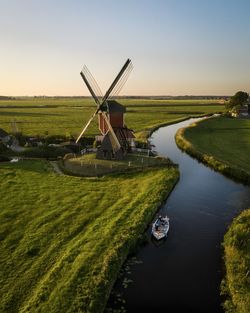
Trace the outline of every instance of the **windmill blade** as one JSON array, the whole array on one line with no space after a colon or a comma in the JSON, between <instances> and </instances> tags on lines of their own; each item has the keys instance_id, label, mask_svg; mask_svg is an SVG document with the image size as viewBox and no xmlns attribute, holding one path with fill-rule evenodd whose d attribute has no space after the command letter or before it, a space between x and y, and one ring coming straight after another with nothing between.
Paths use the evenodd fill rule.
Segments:
<instances>
[{"instance_id":1,"label":"windmill blade","mask_svg":"<svg viewBox=\"0 0 250 313\"><path fill-rule=\"evenodd\" d=\"M105 103L111 93L117 84L118 84L127 68L131 63L131 61L132 60L128 59L127 60L118 74L109 88L105 94L102 100L102 103Z\"/></svg>"},{"instance_id":2,"label":"windmill blade","mask_svg":"<svg viewBox=\"0 0 250 313\"><path fill-rule=\"evenodd\" d=\"M78 137L76 141L77 144L78 142L83 135L86 131L92 121L98 112L99 110L98 108L93 115L91 117L87 123Z\"/></svg>"},{"instance_id":3,"label":"windmill blade","mask_svg":"<svg viewBox=\"0 0 250 313\"><path fill-rule=\"evenodd\" d=\"M111 93L109 97L109 99L113 98L118 95L122 88L126 82L133 68L133 66L132 61L129 65L121 78Z\"/></svg>"},{"instance_id":4,"label":"windmill blade","mask_svg":"<svg viewBox=\"0 0 250 313\"><path fill-rule=\"evenodd\" d=\"M93 76L85 64L81 72L85 77L85 78L88 82L88 83L92 89L95 95L98 99L101 104L101 100L103 97L103 95L101 90L98 84Z\"/></svg>"},{"instance_id":5,"label":"windmill blade","mask_svg":"<svg viewBox=\"0 0 250 313\"><path fill-rule=\"evenodd\" d=\"M93 82L90 82L87 78L88 75L86 70L87 68L85 65L83 69L80 73L81 76L90 92L95 101L99 108L101 105L101 103L99 99L94 90L96 86L94 88ZM87 77L86 75L87 73ZM93 88L92 86L93 84Z\"/></svg>"},{"instance_id":6,"label":"windmill blade","mask_svg":"<svg viewBox=\"0 0 250 313\"><path fill-rule=\"evenodd\" d=\"M106 122L112 138L112 143L114 147L114 152L118 151L121 147L121 146L118 140L116 135L115 134L113 129L105 113L103 112L101 112L102 116L104 117L105 121Z\"/></svg>"}]
</instances>

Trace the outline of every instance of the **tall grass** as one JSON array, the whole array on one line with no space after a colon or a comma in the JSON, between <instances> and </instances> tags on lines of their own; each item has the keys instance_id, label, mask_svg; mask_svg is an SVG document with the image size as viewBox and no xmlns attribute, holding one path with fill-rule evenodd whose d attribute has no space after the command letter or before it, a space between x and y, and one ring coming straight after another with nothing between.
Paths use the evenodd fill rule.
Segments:
<instances>
[{"instance_id":1,"label":"tall grass","mask_svg":"<svg viewBox=\"0 0 250 313\"><path fill-rule=\"evenodd\" d=\"M224 303L225 313L246 313L250 312L250 283L249 279L250 257L250 209L249 209L242 212L233 222L225 236L223 244L224 248L224 256L226 268L226 276L221 286L222 293L226 298Z\"/></svg>"},{"instance_id":2,"label":"tall grass","mask_svg":"<svg viewBox=\"0 0 250 313\"><path fill-rule=\"evenodd\" d=\"M132 247L136 244L138 238L152 218L160 204L170 191L178 178L178 170L174 168L157 169L129 174L115 175L111 177L93 178L84 178L65 176L58 176L52 173L49 163L42 161L22 161L15 164L0 164L1 183L0 196L0 237L1 241L0 254L1 263L0 272L0 311L9 313L26 312L61 312L102 312L119 269Z\"/></svg>"}]
</instances>

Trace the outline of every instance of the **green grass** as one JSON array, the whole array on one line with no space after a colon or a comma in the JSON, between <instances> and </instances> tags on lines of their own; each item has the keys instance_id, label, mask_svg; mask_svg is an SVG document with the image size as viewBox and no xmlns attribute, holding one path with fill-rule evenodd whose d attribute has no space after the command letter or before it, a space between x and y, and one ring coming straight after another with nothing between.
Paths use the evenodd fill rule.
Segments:
<instances>
[{"instance_id":1,"label":"green grass","mask_svg":"<svg viewBox=\"0 0 250 313\"><path fill-rule=\"evenodd\" d=\"M243 181L246 183L250 183L250 119L236 119L224 117L219 117L205 120L178 132L176 139L178 145L190 154L196 157L207 164L227 175Z\"/></svg>"},{"instance_id":2,"label":"green grass","mask_svg":"<svg viewBox=\"0 0 250 313\"><path fill-rule=\"evenodd\" d=\"M173 167L156 168L97 178L85 178L55 175L46 161L22 161L15 164L0 164L1 187L0 192L0 238L1 242L0 253L0 311L10 313L39 312L66 313L75 312L86 312L93 313L102 312L118 272L129 252L135 245L160 204L171 190L178 179L178 170ZM12 132L11 122L15 120L20 131L25 135L67 135L77 135L96 108L91 99L35 99L0 101L0 127ZM224 106L214 101L191 100L183 101L139 99L122 99L119 101L127 107L126 122L128 127L133 128L140 139L145 139L152 129L161 124L165 124L191 117L225 110ZM87 136L93 136L98 133L97 123L92 123ZM123 170L126 164L116 163L118 168Z\"/></svg>"},{"instance_id":3,"label":"green grass","mask_svg":"<svg viewBox=\"0 0 250 313\"><path fill-rule=\"evenodd\" d=\"M170 191L178 178L178 172L176 168L160 168L129 174L116 175L99 178L84 178L55 175L46 161L23 161L14 164L0 163L1 184L0 195L0 238L1 242L0 251L1 264L0 269L0 311L9 313L34 312L61 312L102 312L112 286L119 270L126 257L152 218L157 208Z\"/></svg>"},{"instance_id":4,"label":"green grass","mask_svg":"<svg viewBox=\"0 0 250 313\"><path fill-rule=\"evenodd\" d=\"M32 98L30 99L0 101L0 126L9 132L12 131L11 122L15 120L20 132L26 135L65 135L67 136L72 135L77 136L83 126L88 120L97 107L91 99L76 99L72 98L62 99L42 99ZM139 99L119 99L120 103L125 105L127 109L126 118L127 126L131 128L136 132L141 133L140 136L145 138L149 130L160 124L172 122L176 120L187 118L189 116L194 116L224 111L224 106L217 101L205 100L161 100ZM93 136L98 133L97 119L90 127L87 133L88 136Z\"/></svg>"},{"instance_id":5,"label":"green grass","mask_svg":"<svg viewBox=\"0 0 250 313\"><path fill-rule=\"evenodd\" d=\"M168 159L160 157L149 157L144 154L137 154L135 153L131 154L127 154L123 160L106 160L96 159L96 155L92 153L93 154L85 154L84 156L68 159L61 162L59 164L64 172L72 174L79 176L92 176L103 175L112 173L141 170L146 169L150 167L166 167L173 166L171 161Z\"/></svg>"},{"instance_id":6,"label":"green grass","mask_svg":"<svg viewBox=\"0 0 250 313\"><path fill-rule=\"evenodd\" d=\"M249 209L242 212L233 222L225 236L223 245L224 247L224 254L226 269L226 276L222 284L222 292L226 298L224 305L226 313L246 313L250 312L250 283L249 279L250 257L250 209Z\"/></svg>"}]
</instances>

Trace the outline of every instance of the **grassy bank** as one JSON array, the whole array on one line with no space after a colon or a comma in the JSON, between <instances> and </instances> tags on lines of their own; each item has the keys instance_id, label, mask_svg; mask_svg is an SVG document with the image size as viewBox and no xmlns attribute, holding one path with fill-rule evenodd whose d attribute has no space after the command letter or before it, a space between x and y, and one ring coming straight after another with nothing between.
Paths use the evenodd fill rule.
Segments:
<instances>
[{"instance_id":1,"label":"grassy bank","mask_svg":"<svg viewBox=\"0 0 250 313\"><path fill-rule=\"evenodd\" d=\"M149 168L160 167L172 167L173 163L169 159L161 157L149 157L144 154L137 154L135 153L127 154L125 158L121 160L108 160L96 159L96 155L93 153L89 154L86 154L82 156L60 161L58 164L63 172L70 175L81 176L99 176L107 174L116 173L132 172L144 170Z\"/></svg>"},{"instance_id":2,"label":"grassy bank","mask_svg":"<svg viewBox=\"0 0 250 313\"><path fill-rule=\"evenodd\" d=\"M84 178L64 176L59 176L52 173L49 163L42 161L23 161L14 164L0 163L1 186L0 193L0 235L1 243L0 254L1 258L0 277L0 312L51 312L102 312L111 289L121 265L164 199L172 189L178 178L178 170L174 168L158 168L130 174L112 175L112 177L92 178Z\"/></svg>"},{"instance_id":3,"label":"grassy bank","mask_svg":"<svg viewBox=\"0 0 250 313\"><path fill-rule=\"evenodd\" d=\"M225 236L223 245L224 247L224 256L226 268L226 276L222 284L222 292L226 299L224 306L226 313L246 313L250 312L250 283L249 279L250 257L250 209L249 209L242 212L233 222Z\"/></svg>"},{"instance_id":4,"label":"grassy bank","mask_svg":"<svg viewBox=\"0 0 250 313\"><path fill-rule=\"evenodd\" d=\"M250 184L250 119L235 119L223 117L218 117L204 120L187 128L179 130L176 135L176 141L178 146L189 154L227 176L243 182L246 184Z\"/></svg>"}]
</instances>

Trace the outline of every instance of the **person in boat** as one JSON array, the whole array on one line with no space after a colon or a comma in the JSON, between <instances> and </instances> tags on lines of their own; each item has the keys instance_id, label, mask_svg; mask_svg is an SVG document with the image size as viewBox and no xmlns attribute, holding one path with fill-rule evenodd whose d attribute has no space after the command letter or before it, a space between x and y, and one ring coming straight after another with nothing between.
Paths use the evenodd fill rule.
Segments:
<instances>
[{"instance_id":1,"label":"person in boat","mask_svg":"<svg viewBox=\"0 0 250 313\"><path fill-rule=\"evenodd\" d=\"M167 223L166 218L160 215L159 218L161 224L165 225Z\"/></svg>"},{"instance_id":2,"label":"person in boat","mask_svg":"<svg viewBox=\"0 0 250 313\"><path fill-rule=\"evenodd\" d=\"M157 232L161 224L162 220L161 221L162 218L160 214L155 224L155 228Z\"/></svg>"},{"instance_id":3,"label":"person in boat","mask_svg":"<svg viewBox=\"0 0 250 313\"><path fill-rule=\"evenodd\" d=\"M160 224L159 216L155 223L155 226L156 232L159 228Z\"/></svg>"},{"instance_id":4,"label":"person in boat","mask_svg":"<svg viewBox=\"0 0 250 313\"><path fill-rule=\"evenodd\" d=\"M159 219L161 223L165 222L165 221L164 217L160 215L159 218Z\"/></svg>"}]
</instances>

